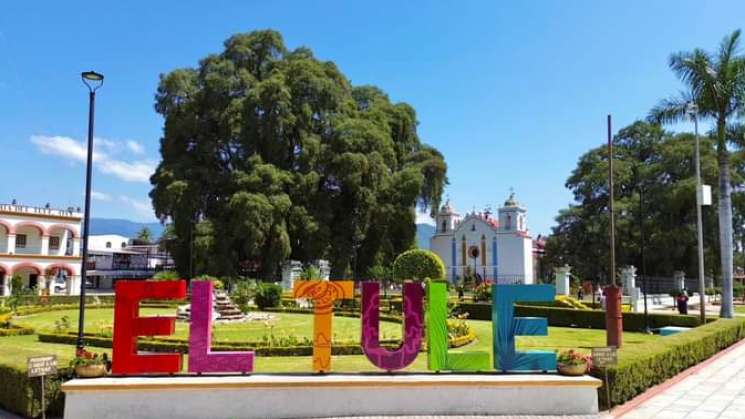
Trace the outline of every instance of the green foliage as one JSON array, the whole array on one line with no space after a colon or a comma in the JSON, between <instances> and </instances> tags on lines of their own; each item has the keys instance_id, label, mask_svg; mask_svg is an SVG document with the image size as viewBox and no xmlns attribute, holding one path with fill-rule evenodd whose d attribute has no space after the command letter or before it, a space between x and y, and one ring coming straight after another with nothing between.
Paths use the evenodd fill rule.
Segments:
<instances>
[{"instance_id":1,"label":"green foliage","mask_svg":"<svg viewBox=\"0 0 745 419\"><path fill-rule=\"evenodd\" d=\"M478 302L483 301L491 302L492 296L492 284L487 282L482 282L474 288L473 293L473 298L474 302Z\"/></svg>"},{"instance_id":2,"label":"green foliage","mask_svg":"<svg viewBox=\"0 0 745 419\"><path fill-rule=\"evenodd\" d=\"M26 417L39 417L41 413L41 379L28 377L25 368L17 368L0 363L0 407ZM62 369L59 375L46 377L44 392L48 414L61 417L63 412L63 394L59 388L66 371Z\"/></svg>"},{"instance_id":3,"label":"green foliage","mask_svg":"<svg viewBox=\"0 0 745 419\"><path fill-rule=\"evenodd\" d=\"M316 280L320 279L321 274L320 270L316 267L312 265L308 265L310 266L305 267L301 273L299 279L304 280Z\"/></svg>"},{"instance_id":4,"label":"green foliage","mask_svg":"<svg viewBox=\"0 0 745 419\"><path fill-rule=\"evenodd\" d=\"M745 319L721 319L689 331L664 338L657 341L646 343L635 351L638 355L620 358L618 367L608 368L611 398L611 404L607 400L605 387L597 389L601 407L606 409L614 405L622 404L651 387L662 382L684 370L707 359L723 349L745 338ZM603 370L593 369L592 374L601 379L605 378Z\"/></svg>"},{"instance_id":5,"label":"green foliage","mask_svg":"<svg viewBox=\"0 0 745 419\"><path fill-rule=\"evenodd\" d=\"M231 298L234 303L238 305L243 312L248 311L248 305L256 296L258 286L255 280L248 279L236 282L233 292L231 294Z\"/></svg>"},{"instance_id":6,"label":"green foliage","mask_svg":"<svg viewBox=\"0 0 745 419\"><path fill-rule=\"evenodd\" d=\"M151 230L147 227L143 226L139 232L138 232L136 237L138 240L150 243L152 242L153 238Z\"/></svg>"},{"instance_id":7,"label":"green foliage","mask_svg":"<svg viewBox=\"0 0 745 419\"><path fill-rule=\"evenodd\" d=\"M394 279L400 282L407 280L415 280L422 281L426 279L437 281L444 279L445 275L445 270L443 262L437 254L428 250L420 249L411 249L399 255L395 260L393 266L393 275Z\"/></svg>"},{"instance_id":8,"label":"green foliage","mask_svg":"<svg viewBox=\"0 0 745 419\"><path fill-rule=\"evenodd\" d=\"M214 291L215 290L220 290L224 289L224 282L219 279L213 276L207 275L201 275L197 277L192 280L201 281L208 281L212 282Z\"/></svg>"},{"instance_id":9,"label":"green foliage","mask_svg":"<svg viewBox=\"0 0 745 419\"><path fill-rule=\"evenodd\" d=\"M161 271L157 273L153 276L152 280L159 281L165 281L176 280L180 279L180 274L179 276L178 272L172 271Z\"/></svg>"},{"instance_id":10,"label":"green foliage","mask_svg":"<svg viewBox=\"0 0 745 419\"><path fill-rule=\"evenodd\" d=\"M275 284L263 283L259 283L256 292L254 299L255 303L260 310L270 307L276 307L280 305L282 293L282 286Z\"/></svg>"},{"instance_id":11,"label":"green foliage","mask_svg":"<svg viewBox=\"0 0 745 419\"><path fill-rule=\"evenodd\" d=\"M605 312L601 310L589 310L531 305L515 304L515 315L522 317L546 317L550 326L601 329L605 329ZM666 326L695 327L700 326L700 317L693 315L650 313L649 317L650 327L657 328ZM457 311L461 313L468 313L471 320L491 320L491 304L469 303L458 304ZM645 330L644 313L623 313L623 327L624 331L640 332Z\"/></svg>"},{"instance_id":12,"label":"green foliage","mask_svg":"<svg viewBox=\"0 0 745 419\"><path fill-rule=\"evenodd\" d=\"M13 325L7 322L0 322L0 337L12 336L31 335L35 333L34 329L26 327Z\"/></svg>"},{"instance_id":13,"label":"green foliage","mask_svg":"<svg viewBox=\"0 0 745 419\"><path fill-rule=\"evenodd\" d=\"M161 148L162 160L152 178L151 198L158 218L171 219L165 241L181 273L187 272L193 254L195 270L218 275L254 274L263 279L276 279L280 264L288 258L303 261L328 258L332 267L331 278L340 278L350 267L361 273L377 263L390 264L394 256L414 244L415 218L412 206L437 209L446 180L445 158L435 149L420 142L415 109L405 103L392 103L385 93L374 86L353 86L332 62L318 60L307 47L288 51L280 34L269 30L234 35L224 42L224 49L201 60L197 68L177 69L161 76L156 97L156 109L165 119Z\"/></svg>"},{"instance_id":14,"label":"green foliage","mask_svg":"<svg viewBox=\"0 0 745 419\"><path fill-rule=\"evenodd\" d=\"M55 320L54 325L55 323L54 329L56 333L63 333L68 331L71 327L70 320L68 316L62 316L59 320Z\"/></svg>"},{"instance_id":15,"label":"green foliage","mask_svg":"<svg viewBox=\"0 0 745 419\"><path fill-rule=\"evenodd\" d=\"M641 266L641 247L642 239L640 225L644 227L645 258L648 275L669 276L676 270L697 272L696 245L696 225L695 186L695 168L692 163L695 142L692 134L674 134L663 130L658 126L642 122L636 122L619 131L614 140L614 180L616 184L615 204L618 212L616 219L616 264ZM542 263L546 269L568 263L578 277L604 281L608 279L607 224L607 146L599 146L582 155L565 185L574 193L575 203L560 211L556 219L557 224L547 241L545 258ZM703 137L701 143L702 180L705 184L716 184L718 172L714 139ZM704 245L707 260L719 257L718 232L716 228L704 229ZM734 199L738 226L745 223L745 200ZM703 225L716 225L716 211L705 210ZM706 263L707 275L716 276L721 265L717 263ZM734 166L733 180L740 182L743 178L743 165Z\"/></svg>"}]
</instances>

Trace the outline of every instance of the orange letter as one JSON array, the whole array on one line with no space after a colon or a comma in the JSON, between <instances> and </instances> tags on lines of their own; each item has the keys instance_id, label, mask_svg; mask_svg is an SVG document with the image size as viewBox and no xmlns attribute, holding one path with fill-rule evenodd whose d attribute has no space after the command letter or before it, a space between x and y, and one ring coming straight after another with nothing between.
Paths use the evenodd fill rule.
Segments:
<instances>
[{"instance_id":1,"label":"orange letter","mask_svg":"<svg viewBox=\"0 0 745 419\"><path fill-rule=\"evenodd\" d=\"M299 281L294 283L294 298L310 298L314 304L314 325L313 370L320 373L330 372L333 307L334 300L354 299L354 281L326 281L315 280L311 281Z\"/></svg>"}]
</instances>

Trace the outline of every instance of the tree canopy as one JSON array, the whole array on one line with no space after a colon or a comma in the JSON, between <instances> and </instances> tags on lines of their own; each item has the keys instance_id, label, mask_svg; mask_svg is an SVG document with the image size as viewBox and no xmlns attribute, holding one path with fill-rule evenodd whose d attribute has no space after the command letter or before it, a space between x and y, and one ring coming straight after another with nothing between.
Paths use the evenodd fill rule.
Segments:
<instances>
[{"instance_id":1,"label":"tree canopy","mask_svg":"<svg viewBox=\"0 0 745 419\"><path fill-rule=\"evenodd\" d=\"M235 35L224 42L224 51L204 57L196 68L178 69L161 76L154 108L165 118L161 149L162 160L151 180L153 188L150 194L158 218L172 223L168 242L180 273L188 273L189 259L193 257L196 272L231 276L250 268L263 278L274 278L282 261L291 258L305 262L324 257L331 262L333 279L355 270L362 273L375 264L391 262L394 256L412 246L415 234L415 205L435 211L447 180L445 159L436 149L422 143L418 135L415 108L405 103L393 103L381 89L373 86L353 86L333 62L318 60L308 48L287 49L279 33L268 30Z\"/></svg>"},{"instance_id":2,"label":"tree canopy","mask_svg":"<svg viewBox=\"0 0 745 419\"><path fill-rule=\"evenodd\" d=\"M675 134L665 131L659 125L637 122L618 132L614 139L614 177L616 185L616 254L618 266L629 265L641 267L641 247L643 230L646 275L671 276L674 271L681 270L692 276L697 273L694 144L694 137L690 134ZM552 266L571 265L575 274L584 279L608 281L608 228L607 147L599 146L581 156L566 185L574 194L575 203L560 211L552 235L547 239L545 265ZM707 275L719 276L721 266L716 263L719 253L717 203L716 199L711 207L703 207ZM715 184L718 174L715 140L705 135L701 139L702 180L706 184ZM745 221L742 215L745 211L742 193L734 193L736 225L742 226ZM733 182L741 182L743 178L742 158L738 153L734 158ZM718 191L713 188L714 198ZM741 227L736 233L743 234Z\"/></svg>"}]
</instances>

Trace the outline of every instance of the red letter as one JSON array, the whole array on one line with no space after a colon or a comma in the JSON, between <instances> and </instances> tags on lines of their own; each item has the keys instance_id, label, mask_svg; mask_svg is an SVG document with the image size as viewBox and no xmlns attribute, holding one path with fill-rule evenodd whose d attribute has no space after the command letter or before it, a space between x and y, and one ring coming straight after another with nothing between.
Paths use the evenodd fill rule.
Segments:
<instances>
[{"instance_id":1,"label":"red letter","mask_svg":"<svg viewBox=\"0 0 745 419\"><path fill-rule=\"evenodd\" d=\"M137 353L137 336L172 335L175 330L176 317L139 317L139 302L144 299L182 299L186 297L186 281L149 281L127 280L115 282L115 316L114 323L112 373L120 375L150 373L175 373L181 370L181 354L156 354L141 355Z\"/></svg>"}]
</instances>

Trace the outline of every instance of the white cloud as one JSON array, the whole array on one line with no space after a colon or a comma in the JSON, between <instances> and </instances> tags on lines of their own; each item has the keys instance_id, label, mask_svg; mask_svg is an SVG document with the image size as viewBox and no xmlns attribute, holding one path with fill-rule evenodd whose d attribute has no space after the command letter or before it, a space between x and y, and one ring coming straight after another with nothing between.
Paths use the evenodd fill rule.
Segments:
<instances>
[{"instance_id":1,"label":"white cloud","mask_svg":"<svg viewBox=\"0 0 745 419\"><path fill-rule=\"evenodd\" d=\"M95 200L107 202L111 202L112 198L111 196L105 193L96 191L92 191L91 194L91 198Z\"/></svg>"},{"instance_id":2,"label":"white cloud","mask_svg":"<svg viewBox=\"0 0 745 419\"><path fill-rule=\"evenodd\" d=\"M117 154L122 148L122 144L118 141L101 138L94 138L94 147L93 160L95 166L104 173L110 174L128 182L148 182L151 175L155 170L156 163L148 160L125 161L111 157L111 153ZM60 156L78 162L87 162L87 150L85 144L77 141L72 138L63 136L39 136L31 136L31 141L44 154ZM142 151L142 145L129 139L126 148L133 151L138 147ZM134 149L129 143L135 144Z\"/></svg>"},{"instance_id":3,"label":"white cloud","mask_svg":"<svg viewBox=\"0 0 745 419\"><path fill-rule=\"evenodd\" d=\"M416 224L422 224L435 225L434 219L433 218L429 216L429 214L425 212L421 212L417 210L416 213Z\"/></svg>"},{"instance_id":4,"label":"white cloud","mask_svg":"<svg viewBox=\"0 0 745 419\"><path fill-rule=\"evenodd\" d=\"M151 162L147 161L127 162L107 159L107 160L101 162L98 166L101 171L108 174L111 174L125 181L132 182L149 182L150 176L155 172L155 165Z\"/></svg>"},{"instance_id":5,"label":"white cloud","mask_svg":"<svg viewBox=\"0 0 745 419\"><path fill-rule=\"evenodd\" d=\"M127 140L126 143L127 148L132 152L136 154L143 154L144 152L144 148L142 144L133 140Z\"/></svg>"},{"instance_id":6,"label":"white cloud","mask_svg":"<svg viewBox=\"0 0 745 419\"><path fill-rule=\"evenodd\" d=\"M120 196L119 200L134 209L137 214L141 216L148 221L155 220L154 211L151 202L146 200L140 200L136 199L126 196Z\"/></svg>"}]
</instances>

